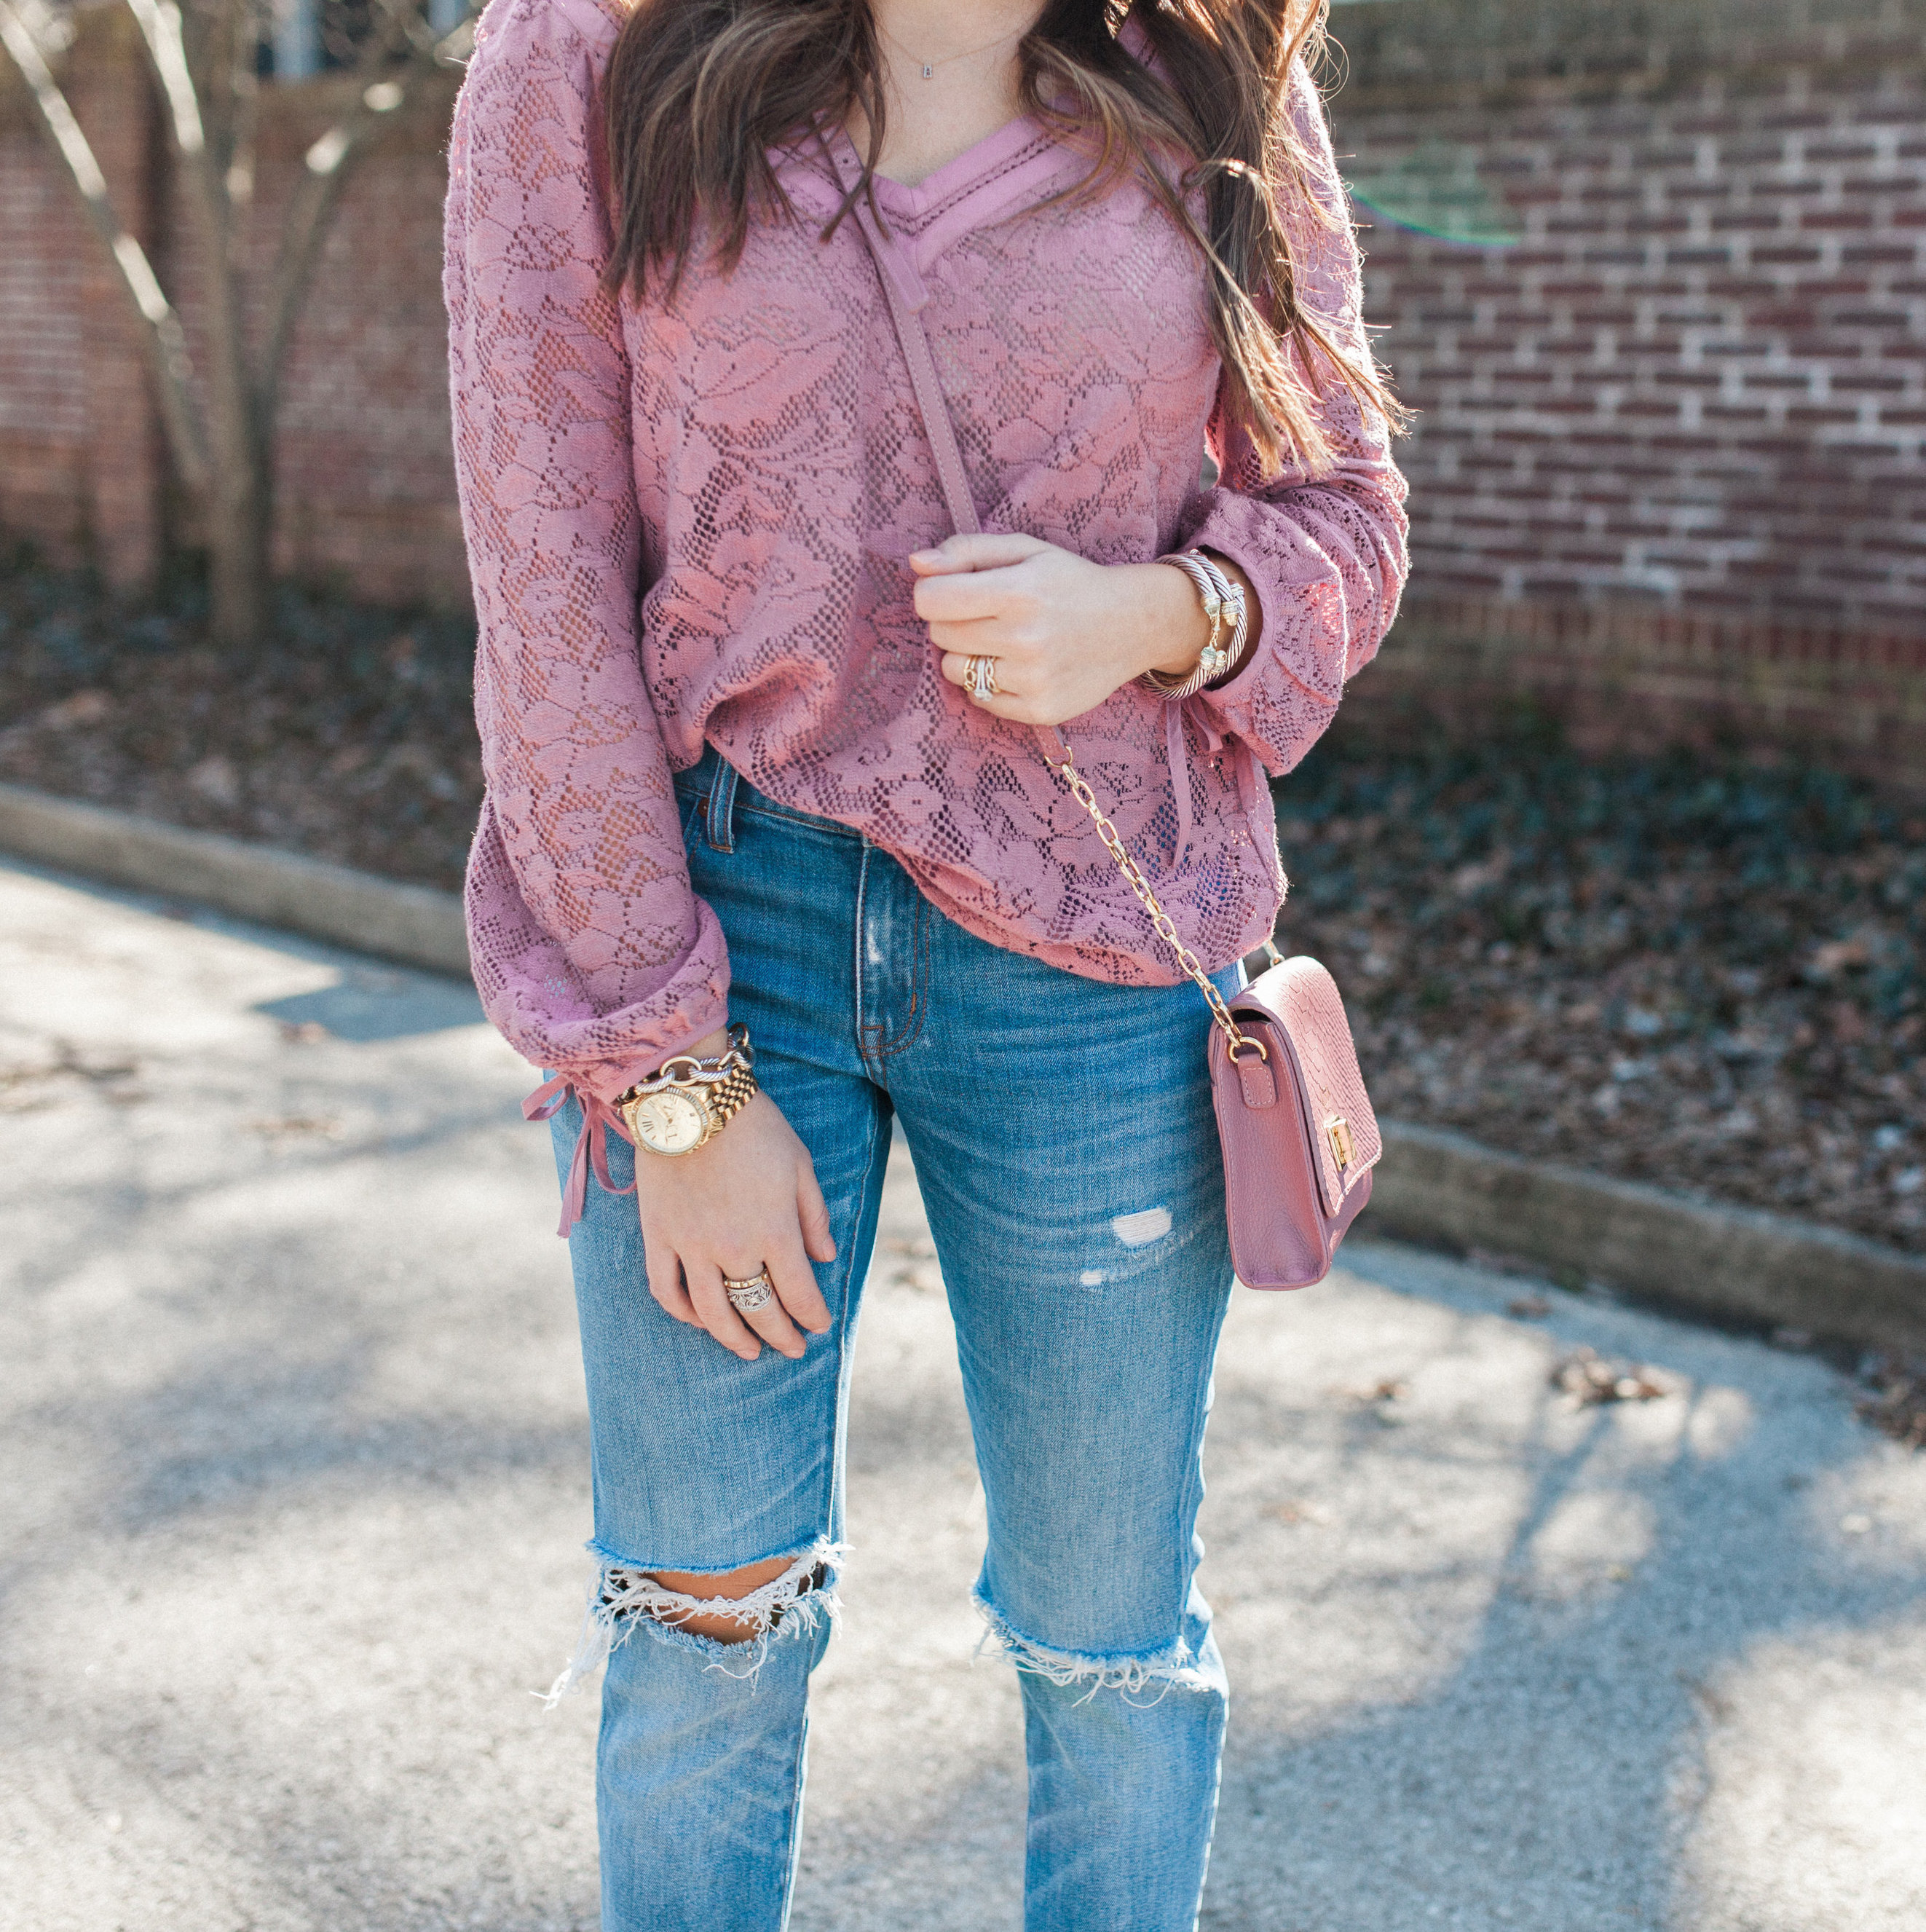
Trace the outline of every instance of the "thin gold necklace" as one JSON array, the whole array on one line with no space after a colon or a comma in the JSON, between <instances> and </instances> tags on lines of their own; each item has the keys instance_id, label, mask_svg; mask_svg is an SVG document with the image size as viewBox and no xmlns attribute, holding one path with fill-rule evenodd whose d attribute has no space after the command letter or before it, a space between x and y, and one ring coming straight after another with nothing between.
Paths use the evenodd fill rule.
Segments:
<instances>
[{"instance_id":1,"label":"thin gold necklace","mask_svg":"<svg viewBox=\"0 0 1926 1932\"><path fill-rule=\"evenodd\" d=\"M1009 31L986 44L929 62L922 61L878 21L878 31L898 50L909 57L919 68L921 76L926 80L932 79L938 68L957 61L985 52L1011 38L1019 38L1030 30L1027 26Z\"/></svg>"}]
</instances>

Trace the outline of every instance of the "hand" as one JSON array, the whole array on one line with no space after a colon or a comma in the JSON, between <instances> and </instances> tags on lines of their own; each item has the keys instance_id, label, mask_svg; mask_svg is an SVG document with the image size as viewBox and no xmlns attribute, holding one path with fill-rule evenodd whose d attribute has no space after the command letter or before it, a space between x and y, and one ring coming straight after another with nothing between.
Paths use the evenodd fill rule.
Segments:
<instances>
[{"instance_id":1,"label":"hand","mask_svg":"<svg viewBox=\"0 0 1926 1932\"><path fill-rule=\"evenodd\" d=\"M809 1154L771 1097L759 1090L707 1144L685 1155L668 1157L638 1148L635 1157L637 1195L648 1280L654 1298L674 1318L702 1328L746 1361L758 1358L764 1341L791 1360L801 1358L806 1345L794 1323L815 1334L827 1332L831 1318L809 1262L835 1259L828 1214ZM727 1300L722 1276L742 1279L767 1269L776 1298L746 1316ZM720 1031L683 1051L706 1058L724 1051L727 1034Z\"/></svg>"},{"instance_id":2,"label":"hand","mask_svg":"<svg viewBox=\"0 0 1926 1932\"><path fill-rule=\"evenodd\" d=\"M915 606L941 653L941 674L950 682L964 687L971 655L994 657L998 692L982 708L1018 723L1054 726L1088 712L1148 669L1179 676L1194 668L1210 632L1196 589L1183 572L1166 564L1101 566L1042 540L1018 534L953 536L934 548L915 553L908 560L917 576ZM1258 634L1254 596L1248 638ZM1238 581L1248 582L1233 564L1226 566Z\"/></svg>"}]
</instances>

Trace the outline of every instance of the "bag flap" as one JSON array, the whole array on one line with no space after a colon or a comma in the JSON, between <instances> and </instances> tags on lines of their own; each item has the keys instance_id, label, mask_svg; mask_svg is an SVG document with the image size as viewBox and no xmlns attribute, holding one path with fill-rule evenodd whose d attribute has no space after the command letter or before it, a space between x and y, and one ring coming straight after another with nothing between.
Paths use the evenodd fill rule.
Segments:
<instances>
[{"instance_id":1,"label":"bag flap","mask_svg":"<svg viewBox=\"0 0 1926 1932\"><path fill-rule=\"evenodd\" d=\"M1334 1216L1382 1157L1382 1142L1340 993L1330 973L1314 958L1300 955L1268 968L1229 1002L1233 1012L1268 1018L1288 1046L1300 1087L1306 1127L1315 1153L1321 1190L1328 1211Z\"/></svg>"}]
</instances>

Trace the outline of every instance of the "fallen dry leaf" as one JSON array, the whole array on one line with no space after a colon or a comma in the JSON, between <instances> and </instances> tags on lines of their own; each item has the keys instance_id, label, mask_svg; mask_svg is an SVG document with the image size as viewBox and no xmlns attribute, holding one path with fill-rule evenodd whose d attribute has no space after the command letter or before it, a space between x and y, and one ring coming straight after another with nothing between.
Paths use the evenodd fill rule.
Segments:
<instances>
[{"instance_id":1,"label":"fallen dry leaf","mask_svg":"<svg viewBox=\"0 0 1926 1932\"><path fill-rule=\"evenodd\" d=\"M1578 1407L1661 1399L1674 1392L1672 1378L1650 1367L1606 1360L1585 1346L1563 1358L1551 1371L1550 1384L1570 1396Z\"/></svg>"},{"instance_id":2,"label":"fallen dry leaf","mask_svg":"<svg viewBox=\"0 0 1926 1932\"><path fill-rule=\"evenodd\" d=\"M1886 1355L1878 1360L1867 1377L1872 1393L1856 1406L1858 1415L1911 1450L1926 1450L1926 1358Z\"/></svg>"},{"instance_id":3,"label":"fallen dry leaf","mask_svg":"<svg viewBox=\"0 0 1926 1932\"><path fill-rule=\"evenodd\" d=\"M290 1114L256 1118L248 1122L249 1128L272 1142L308 1138L340 1139L344 1132L340 1121L334 1116Z\"/></svg>"},{"instance_id":4,"label":"fallen dry leaf","mask_svg":"<svg viewBox=\"0 0 1926 1932\"><path fill-rule=\"evenodd\" d=\"M1384 1378L1372 1384L1352 1386L1336 1390L1333 1392L1360 1405L1383 1410L1406 1397L1410 1393L1408 1382L1398 1378Z\"/></svg>"},{"instance_id":5,"label":"fallen dry leaf","mask_svg":"<svg viewBox=\"0 0 1926 1932\"><path fill-rule=\"evenodd\" d=\"M1288 1498L1270 1506L1264 1513L1274 1520L1288 1525L1328 1523L1330 1520L1330 1512L1322 1506L1304 1498Z\"/></svg>"}]
</instances>

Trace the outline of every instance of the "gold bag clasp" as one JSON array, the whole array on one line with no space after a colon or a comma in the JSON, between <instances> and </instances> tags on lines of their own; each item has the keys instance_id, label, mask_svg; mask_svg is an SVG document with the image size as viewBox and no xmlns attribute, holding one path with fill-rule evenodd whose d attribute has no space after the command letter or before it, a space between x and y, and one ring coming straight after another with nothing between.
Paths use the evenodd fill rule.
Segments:
<instances>
[{"instance_id":1,"label":"gold bag clasp","mask_svg":"<svg viewBox=\"0 0 1926 1932\"><path fill-rule=\"evenodd\" d=\"M1334 1118L1325 1124L1325 1130L1337 1164L1341 1172L1348 1168L1354 1156L1354 1148L1352 1135L1347 1121L1341 1118Z\"/></svg>"}]
</instances>

